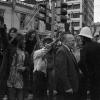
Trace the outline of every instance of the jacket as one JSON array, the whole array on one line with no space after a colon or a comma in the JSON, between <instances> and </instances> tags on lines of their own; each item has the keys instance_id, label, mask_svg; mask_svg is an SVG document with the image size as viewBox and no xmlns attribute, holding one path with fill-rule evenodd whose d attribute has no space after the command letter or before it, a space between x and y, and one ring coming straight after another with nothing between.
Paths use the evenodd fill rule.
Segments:
<instances>
[{"instance_id":1,"label":"jacket","mask_svg":"<svg viewBox=\"0 0 100 100\"><path fill-rule=\"evenodd\" d=\"M72 88L74 92L77 92L78 90L79 81L78 76L78 69L77 62L74 56L68 49L69 48L66 48L63 44L57 51L55 58L55 71L56 85L57 90L62 92L67 90L71 88Z\"/></svg>"}]
</instances>

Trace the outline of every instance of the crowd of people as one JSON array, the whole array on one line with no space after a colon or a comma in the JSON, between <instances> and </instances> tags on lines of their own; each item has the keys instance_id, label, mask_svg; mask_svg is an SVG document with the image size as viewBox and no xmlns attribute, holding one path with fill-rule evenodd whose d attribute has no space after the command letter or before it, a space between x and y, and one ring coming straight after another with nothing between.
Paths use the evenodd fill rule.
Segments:
<instances>
[{"instance_id":1,"label":"crowd of people","mask_svg":"<svg viewBox=\"0 0 100 100\"><path fill-rule=\"evenodd\" d=\"M48 100L48 96L51 100L52 99L51 97L55 98L55 100L87 100L87 98L90 98L90 100L100 100L100 78L99 80L100 74L100 44L95 41L92 35L90 28L86 26L81 29L80 33L76 36L68 32L59 32L59 34L57 37L53 38L49 36L45 36L40 39L39 38L36 31L34 30L28 31L26 35L21 34L15 27L11 28L7 34L7 28L5 28L4 20L1 16L0 18L0 96L6 96L10 100L24 100L25 98L32 100ZM77 41L77 37L79 39L82 41ZM30 94L30 98L29 99L29 94Z\"/></svg>"}]
</instances>

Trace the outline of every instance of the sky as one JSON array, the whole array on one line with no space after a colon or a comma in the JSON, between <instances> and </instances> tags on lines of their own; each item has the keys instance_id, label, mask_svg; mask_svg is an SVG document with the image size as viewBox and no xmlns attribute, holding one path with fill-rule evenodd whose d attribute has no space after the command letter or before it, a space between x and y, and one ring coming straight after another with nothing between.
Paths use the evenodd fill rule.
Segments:
<instances>
[{"instance_id":1,"label":"sky","mask_svg":"<svg viewBox=\"0 0 100 100\"><path fill-rule=\"evenodd\" d=\"M94 0L94 22L100 22L100 0Z\"/></svg>"}]
</instances>

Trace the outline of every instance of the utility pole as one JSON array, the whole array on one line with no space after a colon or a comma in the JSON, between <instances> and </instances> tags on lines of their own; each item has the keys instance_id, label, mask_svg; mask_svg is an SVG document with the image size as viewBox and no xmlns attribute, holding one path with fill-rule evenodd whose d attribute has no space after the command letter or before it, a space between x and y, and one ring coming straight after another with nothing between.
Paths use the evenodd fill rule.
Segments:
<instances>
[{"instance_id":1,"label":"utility pole","mask_svg":"<svg viewBox=\"0 0 100 100\"><path fill-rule=\"evenodd\" d=\"M15 12L16 0L12 0L12 9L11 22L11 27L14 27L14 14Z\"/></svg>"},{"instance_id":2,"label":"utility pole","mask_svg":"<svg viewBox=\"0 0 100 100\"><path fill-rule=\"evenodd\" d=\"M51 2L52 6L51 4L52 17L51 29L52 33L51 36L53 37L54 36L54 32L55 20L55 0L52 0Z\"/></svg>"}]
</instances>

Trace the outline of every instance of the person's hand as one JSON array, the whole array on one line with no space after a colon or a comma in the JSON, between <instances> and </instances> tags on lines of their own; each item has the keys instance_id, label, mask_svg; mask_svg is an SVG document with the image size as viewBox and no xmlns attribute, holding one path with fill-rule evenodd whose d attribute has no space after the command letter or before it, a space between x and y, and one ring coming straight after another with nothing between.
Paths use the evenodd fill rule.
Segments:
<instances>
[{"instance_id":1,"label":"person's hand","mask_svg":"<svg viewBox=\"0 0 100 100\"><path fill-rule=\"evenodd\" d=\"M65 91L67 93L73 93L73 89L71 88Z\"/></svg>"},{"instance_id":2,"label":"person's hand","mask_svg":"<svg viewBox=\"0 0 100 100\"><path fill-rule=\"evenodd\" d=\"M50 44L46 44L45 47L46 49L50 49L51 47L51 45Z\"/></svg>"}]
</instances>

